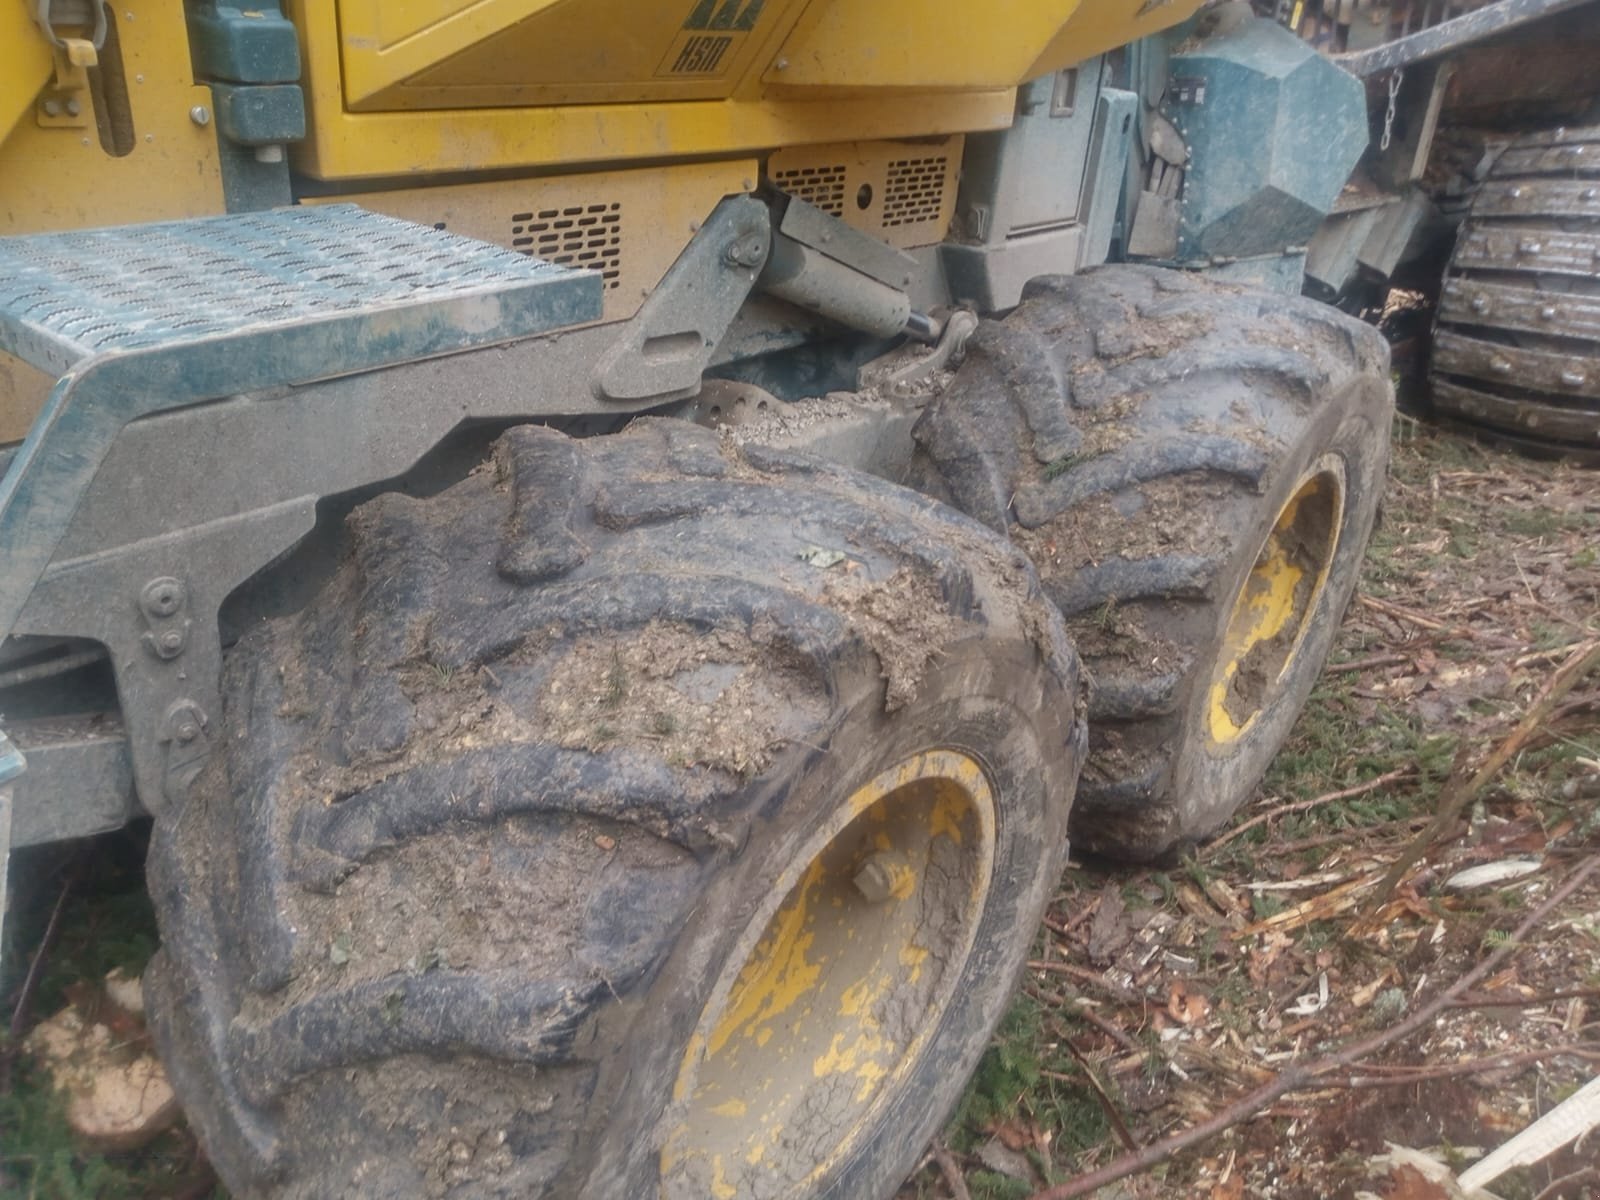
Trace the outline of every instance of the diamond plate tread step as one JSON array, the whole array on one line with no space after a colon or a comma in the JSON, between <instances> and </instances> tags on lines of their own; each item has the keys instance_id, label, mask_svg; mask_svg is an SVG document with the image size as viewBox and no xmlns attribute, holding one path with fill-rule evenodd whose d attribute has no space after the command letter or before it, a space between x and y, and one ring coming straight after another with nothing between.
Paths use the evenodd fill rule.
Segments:
<instances>
[{"instance_id":1,"label":"diamond plate tread step","mask_svg":"<svg viewBox=\"0 0 1600 1200\"><path fill-rule=\"evenodd\" d=\"M1489 327L1600 342L1600 296L1536 291L1498 283L1457 277L1448 279L1444 287L1438 311L1439 323Z\"/></svg>"},{"instance_id":2,"label":"diamond plate tread step","mask_svg":"<svg viewBox=\"0 0 1600 1200\"><path fill-rule=\"evenodd\" d=\"M1588 399L1600 410L1600 361L1582 356L1514 346L1476 339L1456 331L1441 329L1436 334L1432 354L1434 370L1450 376L1481 379L1501 385L1548 393L1553 396Z\"/></svg>"},{"instance_id":3,"label":"diamond plate tread step","mask_svg":"<svg viewBox=\"0 0 1600 1200\"><path fill-rule=\"evenodd\" d=\"M1474 200L1472 212L1474 220L1496 217L1525 217L1600 218L1600 175L1595 179L1546 179L1487 182L1481 186Z\"/></svg>"},{"instance_id":4,"label":"diamond plate tread step","mask_svg":"<svg viewBox=\"0 0 1600 1200\"><path fill-rule=\"evenodd\" d=\"M386 336L384 315L440 306L441 318L495 332L496 337L523 336L600 317L602 278L432 228L342 204L0 239L0 347L49 372L62 375L77 362L113 350L175 347L220 335L327 320L368 326L373 336ZM475 301L486 306L480 314L470 308ZM447 319L442 307L458 306Z\"/></svg>"},{"instance_id":5,"label":"diamond plate tread step","mask_svg":"<svg viewBox=\"0 0 1600 1200\"><path fill-rule=\"evenodd\" d=\"M1453 266L1458 269L1507 271L1516 270L1590 278L1600 274L1600 233L1572 233L1553 228L1519 226L1510 228L1491 226L1469 226L1463 230L1458 240Z\"/></svg>"}]
</instances>

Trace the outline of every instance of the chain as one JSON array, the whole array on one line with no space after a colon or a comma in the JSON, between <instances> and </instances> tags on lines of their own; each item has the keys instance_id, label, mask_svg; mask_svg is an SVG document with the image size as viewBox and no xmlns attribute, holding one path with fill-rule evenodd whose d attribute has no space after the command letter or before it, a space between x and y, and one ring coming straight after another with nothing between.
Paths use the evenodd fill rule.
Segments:
<instances>
[{"instance_id":1,"label":"chain","mask_svg":"<svg viewBox=\"0 0 1600 1200\"><path fill-rule=\"evenodd\" d=\"M1388 95L1384 121L1384 126L1380 144L1380 151L1387 151L1391 145L1393 124L1396 114L1396 104L1404 76L1404 67L1394 69L1389 78L1387 90Z\"/></svg>"}]
</instances>

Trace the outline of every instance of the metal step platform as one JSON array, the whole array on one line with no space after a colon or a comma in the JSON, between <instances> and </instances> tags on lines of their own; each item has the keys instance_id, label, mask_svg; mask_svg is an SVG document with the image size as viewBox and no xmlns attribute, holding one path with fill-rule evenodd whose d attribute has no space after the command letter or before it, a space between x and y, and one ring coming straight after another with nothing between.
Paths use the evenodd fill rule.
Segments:
<instances>
[{"instance_id":1,"label":"metal step platform","mask_svg":"<svg viewBox=\"0 0 1600 1200\"><path fill-rule=\"evenodd\" d=\"M522 338L601 318L603 280L598 272L573 270L461 236L343 204L0 239L0 348L59 380L25 443L11 459L0 485L0 633L10 630L113 440L125 424L154 413L212 399L364 371Z\"/></svg>"}]
</instances>

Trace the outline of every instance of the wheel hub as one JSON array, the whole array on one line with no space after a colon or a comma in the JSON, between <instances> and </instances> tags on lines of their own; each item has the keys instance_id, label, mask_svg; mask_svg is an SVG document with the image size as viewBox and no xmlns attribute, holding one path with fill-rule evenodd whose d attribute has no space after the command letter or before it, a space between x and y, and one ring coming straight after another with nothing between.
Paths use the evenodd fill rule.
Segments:
<instances>
[{"instance_id":1,"label":"wheel hub","mask_svg":"<svg viewBox=\"0 0 1600 1200\"><path fill-rule=\"evenodd\" d=\"M1234 603L1208 693L1207 730L1213 748L1227 747L1244 736L1273 700L1280 683L1289 676L1321 598L1337 550L1344 509L1345 477L1342 459L1326 454L1304 474L1280 511Z\"/></svg>"},{"instance_id":2,"label":"wheel hub","mask_svg":"<svg viewBox=\"0 0 1600 1200\"><path fill-rule=\"evenodd\" d=\"M678 1077L660 1164L665 1198L786 1197L804 1193L854 1149L938 1027L969 953L992 875L995 832L994 794L980 765L960 752L939 749L914 756L855 791L794 858L735 946L687 1049Z\"/></svg>"}]
</instances>

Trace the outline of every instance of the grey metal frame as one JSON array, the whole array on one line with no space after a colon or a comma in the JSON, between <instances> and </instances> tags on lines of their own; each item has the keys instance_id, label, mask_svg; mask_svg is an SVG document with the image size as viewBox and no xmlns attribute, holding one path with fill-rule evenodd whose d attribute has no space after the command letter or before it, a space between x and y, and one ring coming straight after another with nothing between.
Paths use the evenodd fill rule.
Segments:
<instances>
[{"instance_id":1,"label":"grey metal frame","mask_svg":"<svg viewBox=\"0 0 1600 1200\"><path fill-rule=\"evenodd\" d=\"M315 524L318 499L403 473L463 421L637 411L691 391L756 281L772 238L767 205L750 197L730 197L717 207L649 301L632 321L598 326L598 278L456 238L457 274L477 282L447 299L404 285L332 317L297 312L281 322L236 320L140 348L97 347L0 320L0 347L63 372L46 411L0 482L0 629L7 633L91 637L109 648L139 800L155 812L197 774L216 729L221 652L217 611L231 590L294 545ZM16 830L30 839L83 831L109 820L105 798L46 792L52 771L11 783ZM397 237L432 241L450 236L352 209L308 208L218 220L282 221L291 236L308 214L340 213L366 230L380 221ZM651 371L651 343L673 349ZM462 265L459 257L483 250L494 258ZM122 328L141 332L131 310Z\"/></svg>"}]
</instances>

